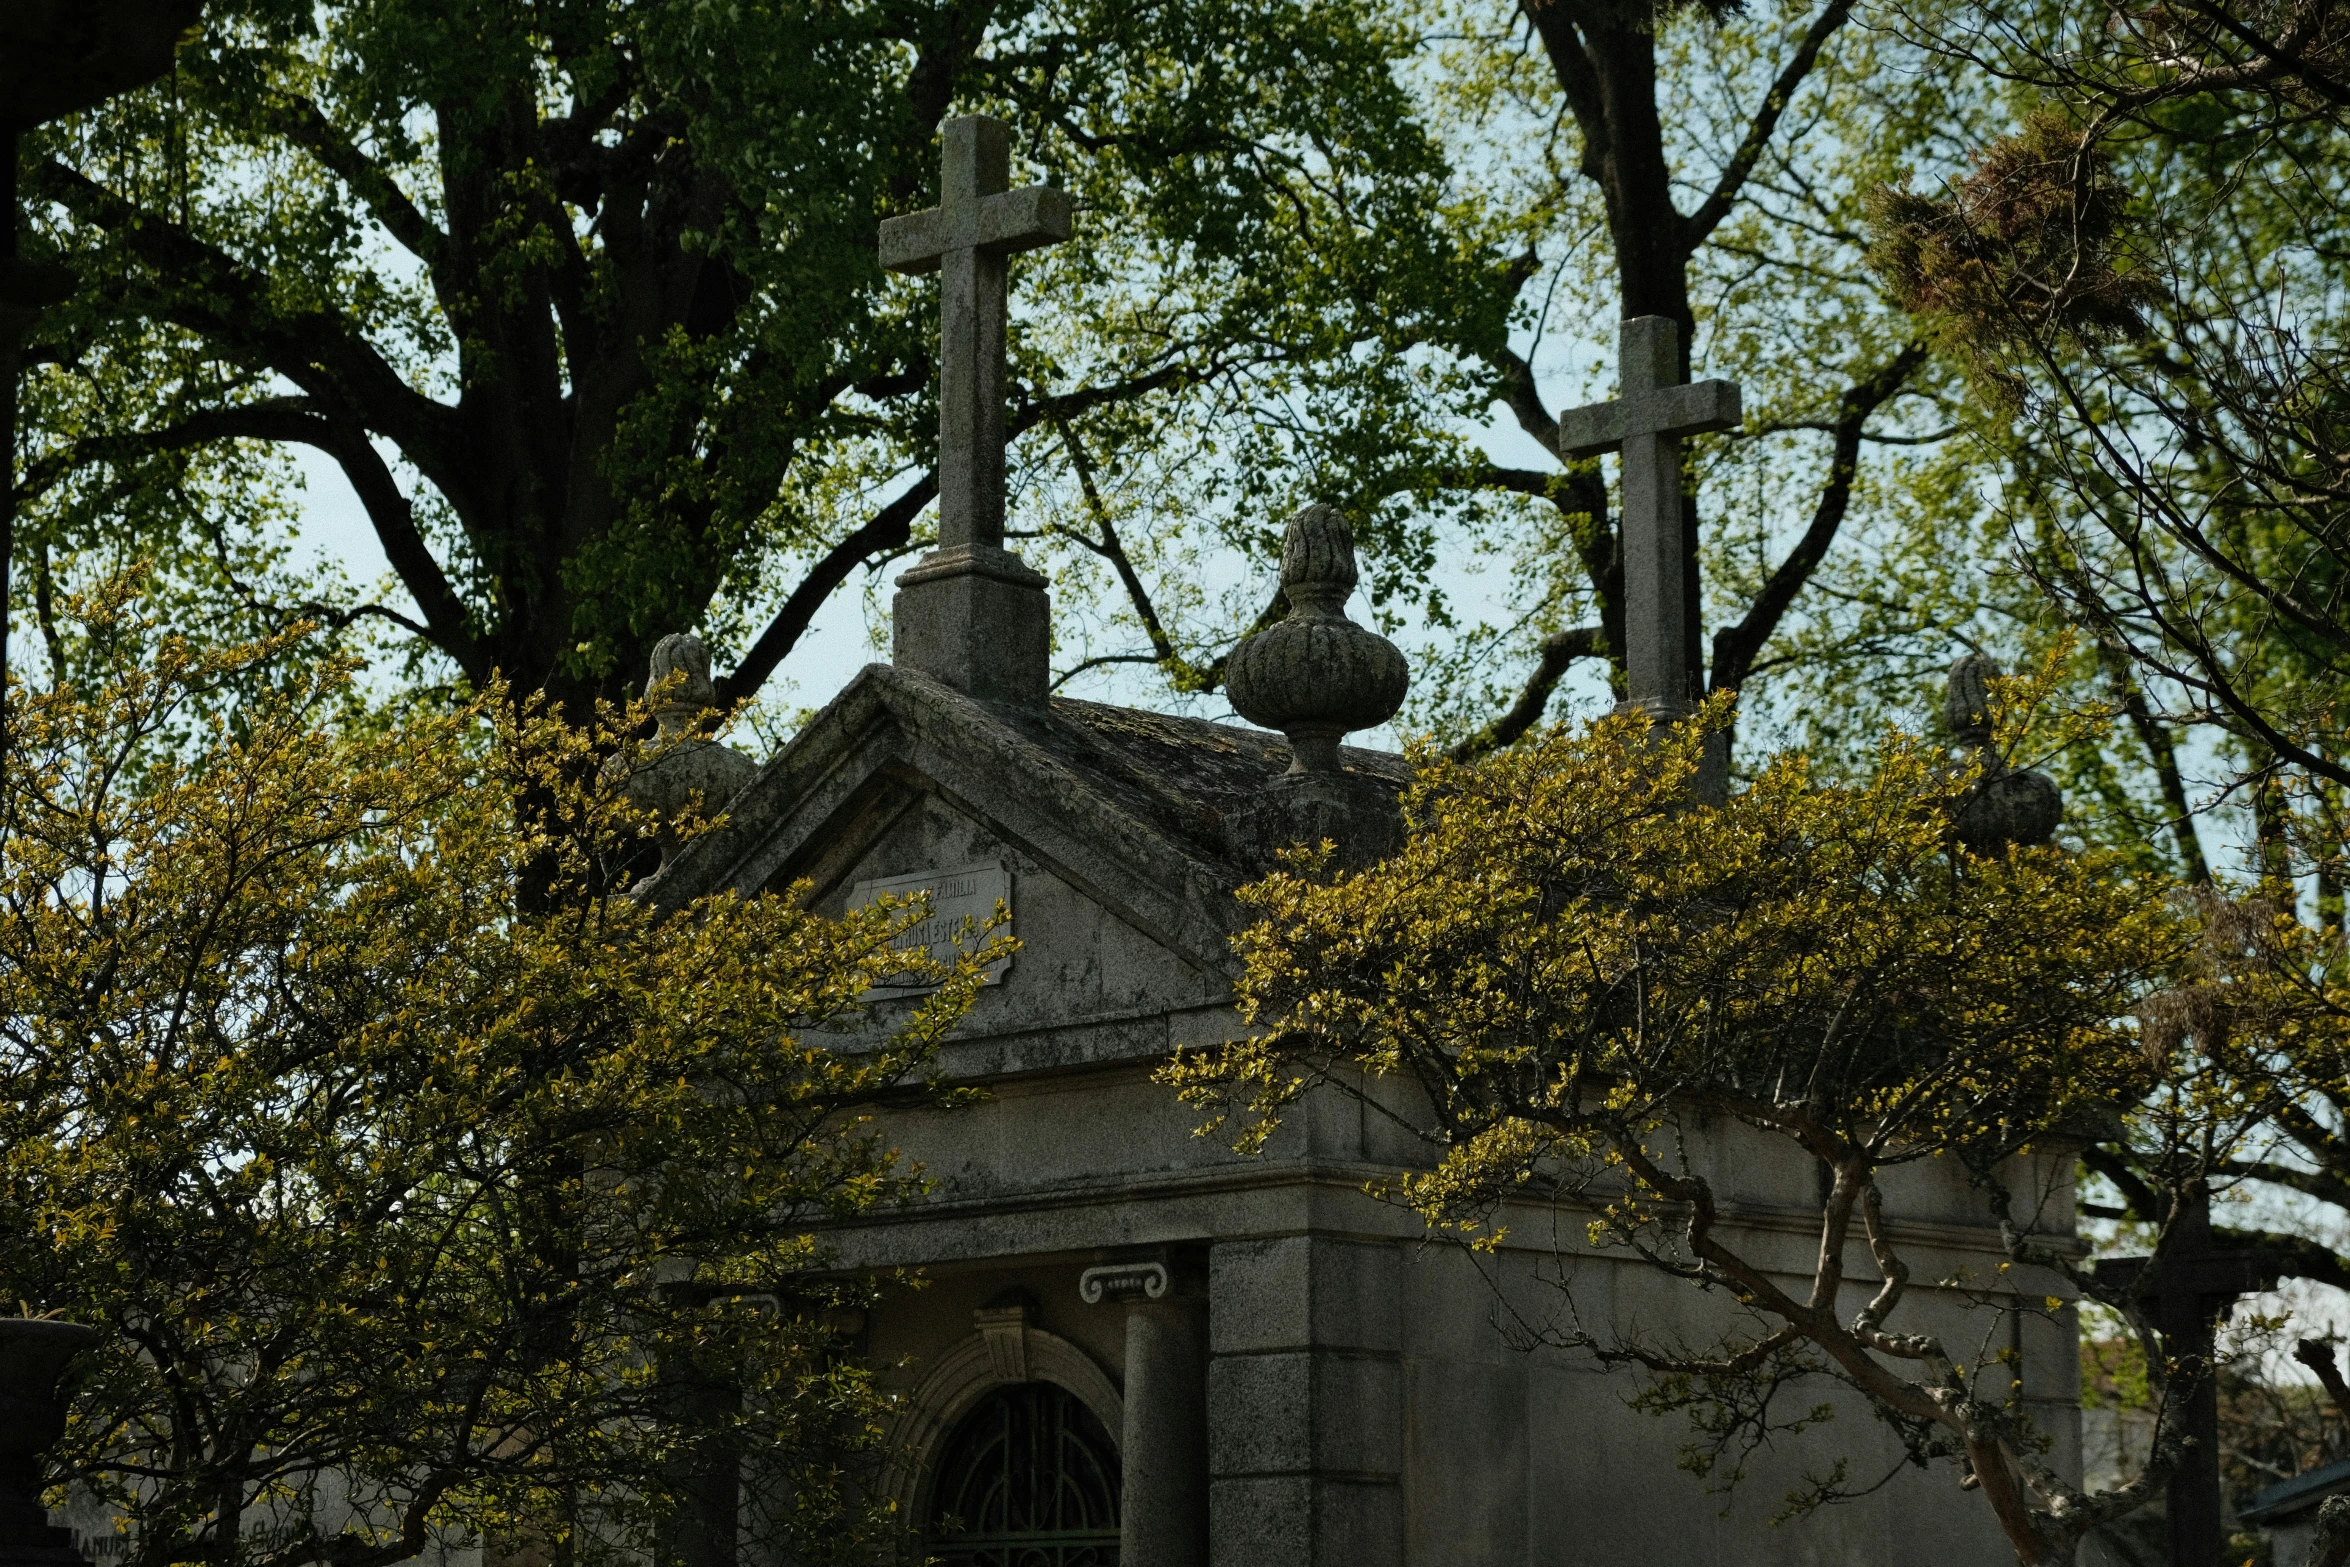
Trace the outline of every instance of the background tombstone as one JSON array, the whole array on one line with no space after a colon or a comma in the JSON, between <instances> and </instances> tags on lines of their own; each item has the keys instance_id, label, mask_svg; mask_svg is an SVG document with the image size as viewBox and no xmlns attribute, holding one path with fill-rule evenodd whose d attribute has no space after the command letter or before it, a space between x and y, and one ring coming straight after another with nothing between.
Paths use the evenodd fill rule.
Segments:
<instances>
[{"instance_id":1,"label":"background tombstone","mask_svg":"<svg viewBox=\"0 0 2350 1567\"><path fill-rule=\"evenodd\" d=\"M2179 1219L2166 1247L2157 1256L2107 1259L2094 1266L2099 1280L2117 1284L2151 1306L2166 1358L2198 1365L2184 1415L2185 1434L2194 1443L2170 1478L2165 1501L2171 1561L2181 1567L2219 1563L2224 1542L2216 1377L2213 1356L2217 1327L2241 1295L2272 1289L2279 1273L2276 1260L2257 1250L2218 1248L2210 1228L2208 1188L2199 1182L2185 1194Z\"/></svg>"},{"instance_id":2,"label":"background tombstone","mask_svg":"<svg viewBox=\"0 0 2350 1567\"><path fill-rule=\"evenodd\" d=\"M50 1525L41 1498L40 1457L64 1432L65 1409L57 1388L71 1357L99 1341L98 1330L79 1324L47 1318L0 1318L0 1567L88 1567L67 1530Z\"/></svg>"}]
</instances>

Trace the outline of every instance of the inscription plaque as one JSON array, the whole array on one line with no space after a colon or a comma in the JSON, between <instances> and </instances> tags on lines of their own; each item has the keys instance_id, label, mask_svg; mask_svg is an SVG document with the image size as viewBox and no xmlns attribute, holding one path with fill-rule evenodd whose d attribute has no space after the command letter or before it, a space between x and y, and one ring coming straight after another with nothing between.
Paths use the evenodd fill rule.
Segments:
<instances>
[{"instance_id":1,"label":"inscription plaque","mask_svg":"<svg viewBox=\"0 0 2350 1567\"><path fill-rule=\"evenodd\" d=\"M859 881L852 886L848 901L852 907L866 905L883 895L909 896L923 892L930 893L929 917L902 933L893 946L903 952L930 952L939 961L950 961L952 953L977 949L989 935L981 930L1001 902L1008 915L1013 908L1012 875L1002 864L988 863ZM874 987L875 996L919 996L937 988L906 973ZM983 983L1000 985L1012 961L1008 955L988 965ZM1012 934L1009 919L1000 932Z\"/></svg>"}]
</instances>

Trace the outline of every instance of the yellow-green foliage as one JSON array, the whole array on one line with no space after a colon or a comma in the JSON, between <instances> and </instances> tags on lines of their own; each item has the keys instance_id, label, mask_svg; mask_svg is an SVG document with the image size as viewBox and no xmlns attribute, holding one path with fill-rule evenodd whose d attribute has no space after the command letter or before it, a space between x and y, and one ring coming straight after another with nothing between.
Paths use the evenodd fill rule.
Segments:
<instances>
[{"instance_id":1,"label":"yellow-green foliage","mask_svg":"<svg viewBox=\"0 0 2350 1567\"><path fill-rule=\"evenodd\" d=\"M1949 810L1968 783L1931 748L1889 737L1865 781L1826 785L1797 757L1782 757L1719 809L1688 802L1701 725L1652 743L1644 720L1616 716L1472 766L1422 753L1408 845L1398 857L1357 874L1325 875L1309 864L1271 876L1245 894L1263 916L1242 940L1244 1009L1259 1033L1177 1067L1175 1077L1195 1103L1250 1111L1253 1142L1308 1083L1340 1062L1424 1084L1445 1132L1442 1168L1407 1178L1414 1200L1438 1222L1475 1220L1553 1154L1624 1156L1670 1105L1709 1104L1809 1138L1860 1140L1880 1159L2011 1151L2087 1109L2129 1099L2149 1075L2129 1014L2184 946L2157 885L2056 847L1977 858L1948 840Z\"/></svg>"},{"instance_id":2,"label":"yellow-green foliage","mask_svg":"<svg viewBox=\"0 0 2350 1567\"><path fill-rule=\"evenodd\" d=\"M378 1565L413 1556L428 1528L544 1543L574 1560L663 1533L713 1451L753 1451L751 1513L809 1557L852 1548L862 1524L839 1467L870 1444L876 1404L821 1326L843 1292L793 1280L824 1258L814 1228L917 1184L872 1130L878 1103L938 1097L926 1078L933 1044L964 1007L978 970L966 961L928 1002L886 1024L863 1015L867 986L908 964L888 943L913 911L818 918L782 895L711 898L665 920L626 895L648 826L602 761L642 730L637 712L611 712L592 734L493 698L462 713L338 728L350 672L292 657L297 639L212 653L151 633L122 593L87 607L104 682L16 694L0 876L0 1289L109 1330L76 1402L62 1463L133 1516L130 1561ZM333 1486L372 1511L345 1523Z\"/></svg>"},{"instance_id":3,"label":"yellow-green foliage","mask_svg":"<svg viewBox=\"0 0 2350 1567\"><path fill-rule=\"evenodd\" d=\"M1799 1381L1837 1382L1871 1403L1915 1463L1957 1459L2028 1563L2066 1562L2084 1530L2154 1495L2159 1479L2087 1499L2048 1469L2001 1356L1948 1347L1907 1309L1912 1273L1880 1173L1890 1166L1946 1156L1982 1198L1978 1216L2010 1260L2051 1281L2070 1268L2069 1226L2053 1236L2010 1176L2049 1164L2015 1157L2055 1133L2082 1134L2149 1092L2160 1072L2132 1014L2185 961L2192 935L2163 885L2055 846L1975 856L1950 840L1949 821L1976 778L1913 739L1886 737L1862 780L1828 783L1790 755L1718 808L1691 799L1704 739L1730 716L1720 701L1667 736L1640 717L1614 717L1466 766L1422 750L1401 853L1351 875L1310 854L1245 893L1262 917L1239 941L1249 1037L1175 1063L1168 1078L1251 1149L1317 1084L1363 1095L1427 1140L1375 1188L1477 1246L1498 1248L1511 1204L1564 1201L1587 1219L1590 1240L1717 1293L1719 1341L1683 1344L1570 1303L1536 1338L1654 1374L1641 1406L1688 1411L1695 1431L1684 1465L1735 1482L1747 1456L1823 1418L1832 1406L1783 1391ZM1739 1221L1737 1203L1798 1204L1816 1200L1818 1248L1811 1278L1790 1278L1784 1248ZM1753 1155L1753 1135L1780 1143L1761 1168L1796 1174L1780 1187L1717 1191L1715 1181ZM1796 1510L1871 1488L1843 1460L1812 1476L1788 1501ZM2054 1313L2064 1304L2037 1282L1996 1309Z\"/></svg>"}]
</instances>

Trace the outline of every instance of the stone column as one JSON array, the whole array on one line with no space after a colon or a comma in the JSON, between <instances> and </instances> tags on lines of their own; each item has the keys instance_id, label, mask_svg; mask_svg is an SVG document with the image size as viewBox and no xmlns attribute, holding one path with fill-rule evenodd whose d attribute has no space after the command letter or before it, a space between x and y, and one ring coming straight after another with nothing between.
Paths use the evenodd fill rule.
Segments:
<instances>
[{"instance_id":1,"label":"stone column","mask_svg":"<svg viewBox=\"0 0 2350 1567\"><path fill-rule=\"evenodd\" d=\"M1120 1302L1125 1312L1124 1428L1121 1434L1121 1567L1206 1567L1208 1559L1207 1347L1206 1300L1196 1293L1175 1291L1167 1265L1155 1261L1090 1269L1081 1277L1081 1293L1088 1303Z\"/></svg>"}]
</instances>

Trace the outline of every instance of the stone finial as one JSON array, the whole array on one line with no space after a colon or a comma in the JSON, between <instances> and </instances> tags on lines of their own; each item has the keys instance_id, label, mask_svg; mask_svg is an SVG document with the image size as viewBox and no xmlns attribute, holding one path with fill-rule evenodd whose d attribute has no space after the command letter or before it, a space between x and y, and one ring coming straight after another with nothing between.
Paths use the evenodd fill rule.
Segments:
<instances>
[{"instance_id":1,"label":"stone finial","mask_svg":"<svg viewBox=\"0 0 2350 1567\"><path fill-rule=\"evenodd\" d=\"M679 632L666 635L657 642L650 659L646 692L656 699L655 714L663 739L670 739L690 729L704 712L716 706L716 689L710 673L711 658L707 646L696 634ZM663 686L677 676L682 676L674 686L664 692Z\"/></svg>"},{"instance_id":2,"label":"stone finial","mask_svg":"<svg viewBox=\"0 0 2350 1567\"><path fill-rule=\"evenodd\" d=\"M1970 654L1953 663L1947 675L1941 725L1955 740L1965 745L1980 747L1991 744L1991 709L1989 681L2000 674L1997 664L1983 655Z\"/></svg>"},{"instance_id":3,"label":"stone finial","mask_svg":"<svg viewBox=\"0 0 2350 1567\"><path fill-rule=\"evenodd\" d=\"M1980 759L1980 776L1959 809L1953 827L1956 838L1977 852L1993 852L2008 844L2041 845L2051 840L2062 818L2062 796L2055 782L2038 771L2011 769L1997 748L1992 726L1991 681L2002 673L1992 659L1970 654L1953 663L1948 674L1941 717L1944 728L1960 745Z\"/></svg>"},{"instance_id":4,"label":"stone finial","mask_svg":"<svg viewBox=\"0 0 2350 1567\"><path fill-rule=\"evenodd\" d=\"M1235 709L1252 723L1283 731L1292 746L1291 775L1340 772L1337 747L1343 734L1381 724L1398 712L1410 680L1403 655L1388 640L1351 622L1343 608L1358 579L1351 527L1335 508L1313 504L1290 517L1279 577L1291 608L1288 617L1236 646L1225 670L1226 691Z\"/></svg>"},{"instance_id":5,"label":"stone finial","mask_svg":"<svg viewBox=\"0 0 2350 1567\"><path fill-rule=\"evenodd\" d=\"M647 691L652 697L663 750L656 757L627 774L627 794L636 805L659 813L664 820L659 832L663 866L673 857L678 843L670 822L692 810L711 814L721 809L759 773L758 764L732 747L693 734L705 714L716 706L716 689L710 674L711 656L704 641L692 633L671 633L657 642L649 663Z\"/></svg>"}]
</instances>

